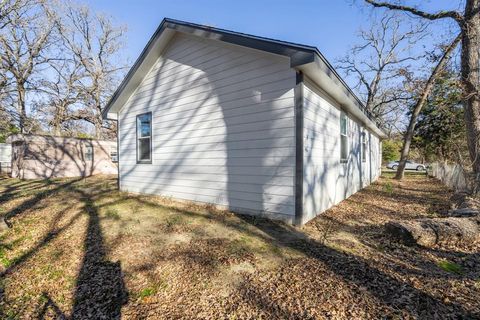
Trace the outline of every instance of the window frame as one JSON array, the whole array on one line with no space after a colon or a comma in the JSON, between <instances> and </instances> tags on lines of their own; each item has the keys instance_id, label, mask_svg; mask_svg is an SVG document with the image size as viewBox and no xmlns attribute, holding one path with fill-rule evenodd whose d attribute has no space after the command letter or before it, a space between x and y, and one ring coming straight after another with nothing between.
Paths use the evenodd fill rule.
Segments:
<instances>
[{"instance_id":1,"label":"window frame","mask_svg":"<svg viewBox=\"0 0 480 320\"><path fill-rule=\"evenodd\" d=\"M367 145L366 132L364 129L361 136L361 159L362 163L365 162L366 162L367 149Z\"/></svg>"},{"instance_id":2,"label":"window frame","mask_svg":"<svg viewBox=\"0 0 480 320\"><path fill-rule=\"evenodd\" d=\"M346 113L342 111L340 115L340 163L348 163L349 157L349 146L348 131L349 133L348 126L348 119L349 119ZM345 158L341 157L343 156L342 139L343 141L342 137L345 137L346 143L345 141L346 147L346 156ZM344 118L345 120L345 133L342 132L342 124Z\"/></svg>"},{"instance_id":3,"label":"window frame","mask_svg":"<svg viewBox=\"0 0 480 320\"><path fill-rule=\"evenodd\" d=\"M153 127L152 123L153 119L152 112L145 112L147 113L138 114L136 117L136 156L137 164L152 164L153 152L152 142L153 140ZM150 136L146 137L140 137L139 134L139 118L146 115L148 115L150 119ZM139 157L139 140L142 139L146 139L147 137L150 141L149 145L150 151L150 159L146 160L140 160Z\"/></svg>"},{"instance_id":4,"label":"window frame","mask_svg":"<svg viewBox=\"0 0 480 320\"><path fill-rule=\"evenodd\" d=\"M94 149L93 145L89 144L88 144L86 145L85 145L83 157L84 159L84 161L88 161L93 162L94 160ZM87 154L90 154L86 151L90 148L91 150L91 159L87 159Z\"/></svg>"},{"instance_id":5,"label":"window frame","mask_svg":"<svg viewBox=\"0 0 480 320\"><path fill-rule=\"evenodd\" d=\"M113 163L117 163L118 161L118 148L117 146L113 147L111 145L110 150L110 159ZM114 161L114 156L112 156L112 153L116 154L115 155L115 159Z\"/></svg>"}]
</instances>

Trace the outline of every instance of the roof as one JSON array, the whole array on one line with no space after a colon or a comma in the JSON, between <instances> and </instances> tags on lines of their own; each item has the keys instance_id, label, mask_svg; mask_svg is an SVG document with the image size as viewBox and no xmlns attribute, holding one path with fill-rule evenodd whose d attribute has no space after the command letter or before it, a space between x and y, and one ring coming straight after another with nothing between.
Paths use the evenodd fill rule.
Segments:
<instances>
[{"instance_id":1,"label":"roof","mask_svg":"<svg viewBox=\"0 0 480 320\"><path fill-rule=\"evenodd\" d=\"M206 38L212 39L284 56L289 57L291 67L302 72L341 105L343 109L359 120L367 127L383 139L387 136L378 126L375 119L360 100L316 47L246 34L232 31L168 18L164 18L161 23L124 79L113 95L102 113L104 118L117 119L115 114L128 99L158 58L166 45L176 32L191 34Z\"/></svg>"}]
</instances>

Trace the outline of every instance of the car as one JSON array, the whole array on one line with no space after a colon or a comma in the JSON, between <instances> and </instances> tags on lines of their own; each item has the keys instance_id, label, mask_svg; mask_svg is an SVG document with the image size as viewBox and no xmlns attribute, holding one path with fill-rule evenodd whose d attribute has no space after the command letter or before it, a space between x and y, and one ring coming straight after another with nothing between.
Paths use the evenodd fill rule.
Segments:
<instances>
[{"instance_id":1,"label":"car","mask_svg":"<svg viewBox=\"0 0 480 320\"><path fill-rule=\"evenodd\" d=\"M424 164L418 163L407 159L405 169L408 170L413 170L422 171L426 170L426 166ZM392 161L387 164L387 168L394 170L398 170L397 169L399 165L399 161Z\"/></svg>"}]
</instances>

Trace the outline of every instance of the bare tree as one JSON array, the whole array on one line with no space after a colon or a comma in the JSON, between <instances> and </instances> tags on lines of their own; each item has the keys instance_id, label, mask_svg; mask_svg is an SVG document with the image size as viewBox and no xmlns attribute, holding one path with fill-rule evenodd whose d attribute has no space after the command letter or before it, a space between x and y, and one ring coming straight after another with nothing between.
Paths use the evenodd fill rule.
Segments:
<instances>
[{"instance_id":1,"label":"bare tree","mask_svg":"<svg viewBox=\"0 0 480 320\"><path fill-rule=\"evenodd\" d=\"M78 105L82 102L82 94L80 86L80 82L84 76L81 63L76 58L70 59L66 57L51 63L51 73L53 74L49 79L45 79L42 85L43 89L46 94L46 108L43 109L46 114L47 122L50 127L53 134L59 136L64 132L69 130L72 126L71 121L78 120L75 108L82 108Z\"/></svg>"},{"instance_id":2,"label":"bare tree","mask_svg":"<svg viewBox=\"0 0 480 320\"><path fill-rule=\"evenodd\" d=\"M83 106L68 116L68 120L86 120L95 127L96 138L101 138L105 131L117 130L114 125L103 121L101 112L114 90L125 67L119 60L119 56L125 31L124 27L116 27L109 18L103 15L92 13L88 7L69 4L64 10L59 27L60 33L72 59L80 64L82 76L76 79L76 84L79 88Z\"/></svg>"},{"instance_id":3,"label":"bare tree","mask_svg":"<svg viewBox=\"0 0 480 320\"><path fill-rule=\"evenodd\" d=\"M16 11L18 11L27 6L30 4L30 0L0 0L0 29L4 29L7 25L11 23L11 14Z\"/></svg>"},{"instance_id":4,"label":"bare tree","mask_svg":"<svg viewBox=\"0 0 480 320\"><path fill-rule=\"evenodd\" d=\"M338 68L343 71L347 77L352 76L356 81L355 88L363 99L366 107L376 119L380 120L383 127L391 130L406 109L405 104L413 98L403 86L404 77L412 62L418 62L422 57L412 52L412 47L425 36L425 24L419 24L412 25L406 30L401 30L402 21L395 14L385 14L379 19L372 21L371 26L368 30L360 30L359 34L361 43L353 47L347 55L337 61Z\"/></svg>"},{"instance_id":5,"label":"bare tree","mask_svg":"<svg viewBox=\"0 0 480 320\"><path fill-rule=\"evenodd\" d=\"M480 95L479 91L480 77L480 61L479 57L480 33L480 0L466 0L463 12L452 10L444 10L432 13L410 6L401 4L401 2L389 3L391 2L380 2L372 0L364 0L368 3L375 7L386 8L392 10L397 10L429 20L435 20L448 19L455 22L458 26L460 30L462 43L461 50L461 69L462 83L465 96L465 122L466 126L468 147L473 170L476 176L476 187L474 191L476 193L480 192Z\"/></svg>"},{"instance_id":6,"label":"bare tree","mask_svg":"<svg viewBox=\"0 0 480 320\"><path fill-rule=\"evenodd\" d=\"M36 2L30 2L28 6L21 7L19 10L14 10L9 13L10 23L0 32L0 59L1 67L4 71L4 79L11 85L11 89L8 93L10 98L14 100L15 106L13 110L12 116L17 122L22 133L28 131L27 124L27 92L33 91L37 89L36 80L36 76L42 71L42 67L48 64L51 58L47 54L52 44L52 34L54 29L53 14L44 1L40 0Z\"/></svg>"},{"instance_id":7,"label":"bare tree","mask_svg":"<svg viewBox=\"0 0 480 320\"><path fill-rule=\"evenodd\" d=\"M451 55L461 40L461 35L458 35L453 42L446 46L443 53L431 74L421 90L418 97L409 120L409 124L405 133L399 165L396 174L396 179L403 179L406 163L410 150L410 146L414 135L415 127L419 115L429 96L438 77L444 69Z\"/></svg>"},{"instance_id":8,"label":"bare tree","mask_svg":"<svg viewBox=\"0 0 480 320\"><path fill-rule=\"evenodd\" d=\"M3 66L0 60L0 109L1 123L3 128L9 127L12 121L12 120L8 111L8 107L12 105L11 97L10 93L11 89L11 82L7 75L7 70ZM24 8L29 4L29 0L0 0L0 31L6 27L11 23L11 14L15 11L19 11ZM2 35L0 32L0 38Z\"/></svg>"}]
</instances>

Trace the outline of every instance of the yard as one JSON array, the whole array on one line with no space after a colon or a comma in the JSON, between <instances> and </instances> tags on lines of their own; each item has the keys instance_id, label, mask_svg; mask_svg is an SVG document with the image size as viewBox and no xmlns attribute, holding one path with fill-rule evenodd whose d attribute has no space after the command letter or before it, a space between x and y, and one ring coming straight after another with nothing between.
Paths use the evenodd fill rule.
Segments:
<instances>
[{"instance_id":1,"label":"yard","mask_svg":"<svg viewBox=\"0 0 480 320\"><path fill-rule=\"evenodd\" d=\"M300 229L261 219L217 211L210 207L175 202L170 199L123 193L116 190L116 179L104 176L78 180L24 181L4 178L0 180L0 213L11 227L2 231L0 243L1 285L0 318L75 318L142 319L147 318L262 319L431 318L480 318L480 246L474 243L468 247L431 249L406 247L391 241L383 232L383 224L390 220L433 216L449 206L450 192L437 182L422 175L409 174L404 182L394 181L390 175L384 176L376 183L346 200Z\"/></svg>"}]
</instances>

